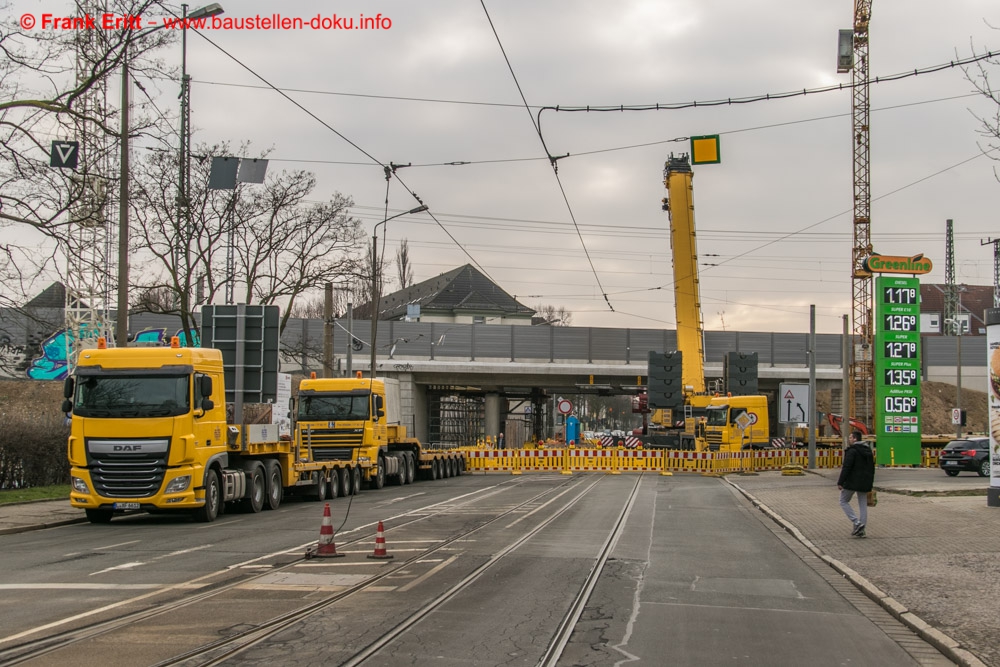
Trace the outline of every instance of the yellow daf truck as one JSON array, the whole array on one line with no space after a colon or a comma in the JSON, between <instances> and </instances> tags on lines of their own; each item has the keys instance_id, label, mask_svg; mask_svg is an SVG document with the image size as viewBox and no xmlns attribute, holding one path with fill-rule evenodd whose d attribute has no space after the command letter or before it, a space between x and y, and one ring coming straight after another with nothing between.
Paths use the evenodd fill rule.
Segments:
<instances>
[{"instance_id":1,"label":"yellow daf truck","mask_svg":"<svg viewBox=\"0 0 1000 667\"><path fill-rule=\"evenodd\" d=\"M290 436L280 437L274 424L235 425L227 423L222 352L214 349L181 348L175 338L171 347L99 348L80 352L74 374L65 383L63 411L73 414L67 452L71 468L71 505L84 509L91 523L108 523L119 513L150 510L190 511L198 521L213 521L229 504L251 512L278 508L286 492L300 493L318 500L360 492L363 483L378 489L391 477L399 484L411 483L419 472L432 479L459 474L465 469L463 453L454 449L429 452L399 424L387 424L387 412L386 381L345 378L301 381L297 421Z\"/></svg>"}]
</instances>

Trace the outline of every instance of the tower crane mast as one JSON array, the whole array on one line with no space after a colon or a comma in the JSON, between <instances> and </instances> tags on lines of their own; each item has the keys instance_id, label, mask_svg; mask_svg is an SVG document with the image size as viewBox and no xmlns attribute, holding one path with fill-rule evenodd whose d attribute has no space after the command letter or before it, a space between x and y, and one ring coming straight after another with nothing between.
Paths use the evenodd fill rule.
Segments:
<instances>
[{"instance_id":1,"label":"tower crane mast","mask_svg":"<svg viewBox=\"0 0 1000 667\"><path fill-rule=\"evenodd\" d=\"M864 266L864 260L872 254L870 209L871 205L870 173L869 30L872 0L854 0L852 87L853 149L853 236L852 263L852 332L853 354L850 364L849 414L867 424L872 424L874 397L873 336L872 318L873 302L872 274Z\"/></svg>"}]
</instances>

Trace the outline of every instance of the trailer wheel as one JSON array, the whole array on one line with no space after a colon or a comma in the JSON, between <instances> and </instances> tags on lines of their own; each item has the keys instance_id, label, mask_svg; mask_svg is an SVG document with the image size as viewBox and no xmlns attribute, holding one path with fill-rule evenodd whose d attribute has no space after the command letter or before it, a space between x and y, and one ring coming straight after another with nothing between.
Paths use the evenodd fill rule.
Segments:
<instances>
[{"instance_id":1,"label":"trailer wheel","mask_svg":"<svg viewBox=\"0 0 1000 667\"><path fill-rule=\"evenodd\" d=\"M197 521L206 523L214 521L219 514L221 503L221 494L218 476L216 470L209 470L206 475L205 486L205 502L203 506L194 510L194 517Z\"/></svg>"},{"instance_id":2,"label":"trailer wheel","mask_svg":"<svg viewBox=\"0 0 1000 667\"><path fill-rule=\"evenodd\" d=\"M464 469L463 460L460 456L459 458L454 459L455 471L456 476L462 476Z\"/></svg>"},{"instance_id":3,"label":"trailer wheel","mask_svg":"<svg viewBox=\"0 0 1000 667\"><path fill-rule=\"evenodd\" d=\"M386 463L384 457L379 456L377 460L377 466L376 473L372 481L373 488L377 489L381 489L385 486L386 472Z\"/></svg>"},{"instance_id":4,"label":"trailer wheel","mask_svg":"<svg viewBox=\"0 0 1000 667\"><path fill-rule=\"evenodd\" d=\"M356 467L353 469L352 482L352 495L357 495L361 493L362 476L360 467Z\"/></svg>"},{"instance_id":5,"label":"trailer wheel","mask_svg":"<svg viewBox=\"0 0 1000 667\"><path fill-rule=\"evenodd\" d=\"M242 500L241 504L244 512L257 513L261 511L263 507L265 498L265 480L261 466L255 466L252 470L245 472L248 476L248 497Z\"/></svg>"},{"instance_id":6,"label":"trailer wheel","mask_svg":"<svg viewBox=\"0 0 1000 667\"><path fill-rule=\"evenodd\" d=\"M440 467L438 459L434 459L431 466L430 479L433 480L438 480L441 475L440 472Z\"/></svg>"},{"instance_id":7,"label":"trailer wheel","mask_svg":"<svg viewBox=\"0 0 1000 667\"><path fill-rule=\"evenodd\" d=\"M351 495L349 469L341 468L333 472L337 475L338 480L338 484L341 496L347 496Z\"/></svg>"},{"instance_id":8,"label":"trailer wheel","mask_svg":"<svg viewBox=\"0 0 1000 667\"><path fill-rule=\"evenodd\" d=\"M313 500L317 500L320 502L326 501L326 493L327 489L326 482L326 470L320 470L318 474L320 478L316 480L316 491L314 491Z\"/></svg>"},{"instance_id":9,"label":"trailer wheel","mask_svg":"<svg viewBox=\"0 0 1000 667\"><path fill-rule=\"evenodd\" d=\"M455 475L455 471L454 460L449 458L446 462L446 477L449 478L453 477Z\"/></svg>"},{"instance_id":10,"label":"trailer wheel","mask_svg":"<svg viewBox=\"0 0 1000 667\"><path fill-rule=\"evenodd\" d=\"M85 509L86 515L89 522L93 524L107 524L111 522L114 514L113 510L107 509Z\"/></svg>"},{"instance_id":11,"label":"trailer wheel","mask_svg":"<svg viewBox=\"0 0 1000 667\"><path fill-rule=\"evenodd\" d=\"M340 478L337 470L333 468L330 472L328 484L328 497L331 501L342 495L344 495L341 490Z\"/></svg>"},{"instance_id":12,"label":"trailer wheel","mask_svg":"<svg viewBox=\"0 0 1000 667\"><path fill-rule=\"evenodd\" d=\"M411 452L405 452L404 456L406 472L406 483L411 484L415 481L416 473L416 466L414 456Z\"/></svg>"},{"instance_id":13,"label":"trailer wheel","mask_svg":"<svg viewBox=\"0 0 1000 667\"><path fill-rule=\"evenodd\" d=\"M265 464L266 492L266 502L263 509L278 510L283 498L283 491L281 469L280 464L274 460L268 460Z\"/></svg>"}]
</instances>

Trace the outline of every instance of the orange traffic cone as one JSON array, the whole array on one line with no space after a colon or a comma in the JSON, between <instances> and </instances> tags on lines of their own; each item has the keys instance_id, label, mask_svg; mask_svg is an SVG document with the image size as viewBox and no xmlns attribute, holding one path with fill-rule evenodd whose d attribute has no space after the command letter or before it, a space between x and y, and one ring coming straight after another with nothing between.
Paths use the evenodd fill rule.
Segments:
<instances>
[{"instance_id":1,"label":"orange traffic cone","mask_svg":"<svg viewBox=\"0 0 1000 667\"><path fill-rule=\"evenodd\" d=\"M334 534L329 503L325 503L323 518L321 526L319 540L317 546L309 549L305 554L307 558L316 557L343 557L344 554L337 553L334 538Z\"/></svg>"},{"instance_id":2,"label":"orange traffic cone","mask_svg":"<svg viewBox=\"0 0 1000 667\"><path fill-rule=\"evenodd\" d=\"M378 522L374 553L369 555L368 558L377 559L390 559L395 556L388 554L386 550L383 525L382 521Z\"/></svg>"}]
</instances>

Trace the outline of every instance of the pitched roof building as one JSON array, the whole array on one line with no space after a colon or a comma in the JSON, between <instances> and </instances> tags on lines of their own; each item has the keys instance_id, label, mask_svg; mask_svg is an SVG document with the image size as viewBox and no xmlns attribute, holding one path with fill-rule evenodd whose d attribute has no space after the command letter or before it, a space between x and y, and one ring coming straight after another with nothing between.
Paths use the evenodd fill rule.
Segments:
<instances>
[{"instance_id":1,"label":"pitched roof building","mask_svg":"<svg viewBox=\"0 0 1000 667\"><path fill-rule=\"evenodd\" d=\"M531 318L535 311L519 302L473 266L468 264L382 297L379 302L378 316L379 320L396 320L417 319L428 322L507 324L531 324ZM353 313L360 318L370 317L370 303L359 306Z\"/></svg>"},{"instance_id":2,"label":"pitched roof building","mask_svg":"<svg viewBox=\"0 0 1000 667\"><path fill-rule=\"evenodd\" d=\"M993 307L993 287L988 285L964 285L958 285L960 311L958 317L962 325L962 335L985 335L984 310ZM943 284L920 283L920 317L920 333L930 335L947 335L951 333L945 320L945 297L947 286Z\"/></svg>"}]
</instances>

